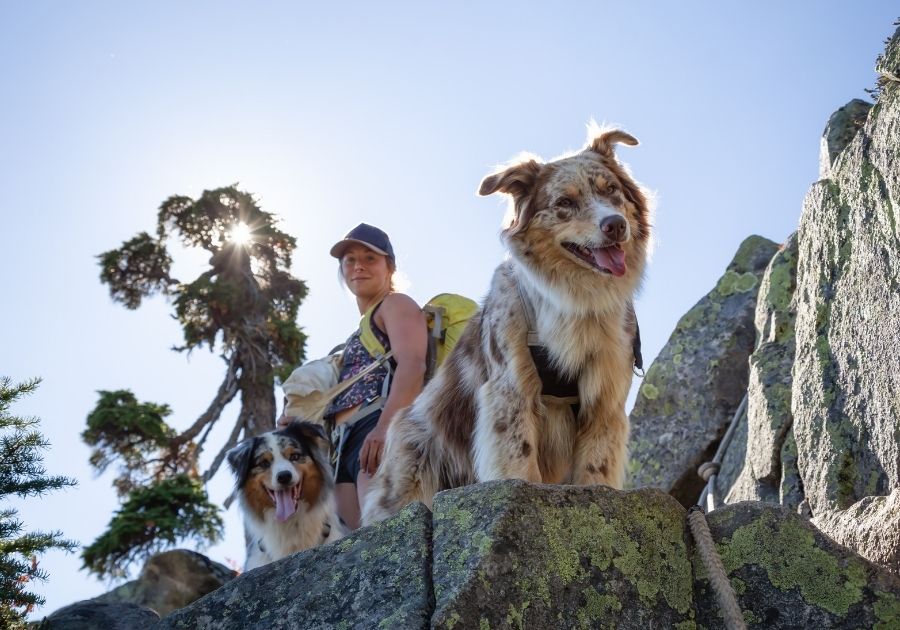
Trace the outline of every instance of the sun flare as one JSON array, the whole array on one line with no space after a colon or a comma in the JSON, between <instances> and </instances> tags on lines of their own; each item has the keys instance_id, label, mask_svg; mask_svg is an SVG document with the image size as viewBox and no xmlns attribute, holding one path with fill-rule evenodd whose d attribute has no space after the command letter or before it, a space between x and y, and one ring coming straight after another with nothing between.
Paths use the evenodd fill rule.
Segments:
<instances>
[{"instance_id":1,"label":"sun flare","mask_svg":"<svg viewBox=\"0 0 900 630\"><path fill-rule=\"evenodd\" d=\"M234 243L241 245L249 243L252 239L252 230L248 225L242 222L239 222L233 226L229 234L229 240Z\"/></svg>"}]
</instances>

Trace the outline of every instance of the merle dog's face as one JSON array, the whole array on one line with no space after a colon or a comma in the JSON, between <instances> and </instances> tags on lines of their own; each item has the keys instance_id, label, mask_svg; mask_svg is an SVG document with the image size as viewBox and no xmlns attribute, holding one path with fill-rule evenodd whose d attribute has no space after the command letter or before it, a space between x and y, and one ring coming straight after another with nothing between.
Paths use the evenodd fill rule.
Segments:
<instances>
[{"instance_id":1,"label":"merle dog's face","mask_svg":"<svg viewBox=\"0 0 900 630\"><path fill-rule=\"evenodd\" d=\"M228 453L228 461L236 477L236 484L243 494L243 501L261 512L274 507L278 520L285 520L294 514L301 500L311 506L316 503L324 485L329 485L331 476L327 463L328 443L321 427L307 422L294 422L286 428L261 435L244 441Z\"/></svg>"},{"instance_id":2,"label":"merle dog's face","mask_svg":"<svg viewBox=\"0 0 900 630\"><path fill-rule=\"evenodd\" d=\"M512 218L504 233L512 254L527 266L546 270L560 275L583 276L597 282L605 278L610 282L631 285L637 282L643 270L650 230L648 205L643 192L614 157L611 146L616 143L638 144L634 138L620 131L609 131L596 137L587 148L576 154L547 163L541 163L534 159L521 162L485 178L480 189L481 194L504 192L512 196Z\"/></svg>"}]
</instances>

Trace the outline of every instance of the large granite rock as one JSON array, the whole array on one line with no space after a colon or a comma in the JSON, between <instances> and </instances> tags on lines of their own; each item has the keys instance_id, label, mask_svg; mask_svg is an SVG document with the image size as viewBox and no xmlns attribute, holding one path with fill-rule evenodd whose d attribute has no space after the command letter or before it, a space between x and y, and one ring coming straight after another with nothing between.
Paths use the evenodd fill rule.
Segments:
<instances>
[{"instance_id":1,"label":"large granite rock","mask_svg":"<svg viewBox=\"0 0 900 630\"><path fill-rule=\"evenodd\" d=\"M692 581L685 527L685 511L676 501L658 490L646 489L627 494L604 487L539 486L518 481L484 483L438 494L434 502L434 582L436 605L432 628L460 629L475 628L670 628L692 623Z\"/></svg>"},{"instance_id":2,"label":"large granite rock","mask_svg":"<svg viewBox=\"0 0 900 630\"><path fill-rule=\"evenodd\" d=\"M900 628L900 579L832 541L792 511L756 502L744 502L724 507L713 512L708 517L709 527L748 627L772 630L783 628ZM698 626L713 630L724 626L711 589L706 569L696 552L694 556L696 610Z\"/></svg>"},{"instance_id":3,"label":"large granite rock","mask_svg":"<svg viewBox=\"0 0 900 630\"><path fill-rule=\"evenodd\" d=\"M179 549L157 554L150 558L144 566L138 579L126 583L109 592L94 599L99 602L128 602L147 607L155 611L162 617L177 609L184 607L203 596L217 589L236 576L236 572L196 552Z\"/></svg>"},{"instance_id":4,"label":"large granite rock","mask_svg":"<svg viewBox=\"0 0 900 630\"><path fill-rule=\"evenodd\" d=\"M156 612L140 605L124 602L100 602L93 600L84 600L57 610L39 623L32 625L38 630L149 630L155 627L160 618Z\"/></svg>"},{"instance_id":5,"label":"large granite rock","mask_svg":"<svg viewBox=\"0 0 900 630\"><path fill-rule=\"evenodd\" d=\"M791 411L792 371L795 352L795 311L792 303L796 282L798 242L794 233L771 260L761 283L756 308L755 322L757 346L749 360L748 406L740 426L727 451L717 480L716 495L729 503L747 500L760 500L779 503L797 508L803 498L797 480L796 457L791 458L793 417Z\"/></svg>"},{"instance_id":6,"label":"large granite rock","mask_svg":"<svg viewBox=\"0 0 900 630\"><path fill-rule=\"evenodd\" d=\"M682 317L666 345L648 370L630 417L631 427L629 487L653 486L669 492L686 506L695 503L704 484L695 471L700 464L710 458L745 395L748 379L747 359L753 350L755 341L754 315L757 295L763 273L779 246L760 236L751 236L743 242L715 288Z\"/></svg>"},{"instance_id":7,"label":"large granite rock","mask_svg":"<svg viewBox=\"0 0 900 630\"><path fill-rule=\"evenodd\" d=\"M155 628L227 629L444 628L451 630L525 628L710 629L723 627L719 610L711 593L707 572L690 537L685 510L672 497L656 489L622 492L603 487L547 486L512 480L476 484L436 495L433 515L420 504L411 505L395 517L333 544L300 553L242 575L202 599L162 619ZM857 627L892 628L900 621L900 579L825 538L806 521L783 508L743 502L717 510L710 518L710 529L750 628Z\"/></svg>"},{"instance_id":8,"label":"large granite rock","mask_svg":"<svg viewBox=\"0 0 900 630\"><path fill-rule=\"evenodd\" d=\"M799 467L804 491L815 523L836 541L852 546L866 557L900 573L900 371L897 366L900 355L900 164L900 85L894 76L882 75L881 95L860 130L834 160L830 178L816 183L806 197L800 224L797 284L796 358L793 373L792 406ZM900 38L898 29L878 65L896 68Z\"/></svg>"},{"instance_id":9,"label":"large granite rock","mask_svg":"<svg viewBox=\"0 0 900 630\"><path fill-rule=\"evenodd\" d=\"M853 139L865 121L872 104L860 99L853 99L846 105L837 110L830 118L827 124L821 140L819 167L819 179L827 179L832 177L832 168L837 157Z\"/></svg>"},{"instance_id":10,"label":"large granite rock","mask_svg":"<svg viewBox=\"0 0 900 630\"><path fill-rule=\"evenodd\" d=\"M431 513L422 504L413 504L379 526L363 529L337 542L302 552L243 574L226 585L191 605L165 617L158 626L159 630L181 628L196 630L269 630L310 628L373 629L407 629L427 627L433 610L433 594L431 580Z\"/></svg>"}]
</instances>

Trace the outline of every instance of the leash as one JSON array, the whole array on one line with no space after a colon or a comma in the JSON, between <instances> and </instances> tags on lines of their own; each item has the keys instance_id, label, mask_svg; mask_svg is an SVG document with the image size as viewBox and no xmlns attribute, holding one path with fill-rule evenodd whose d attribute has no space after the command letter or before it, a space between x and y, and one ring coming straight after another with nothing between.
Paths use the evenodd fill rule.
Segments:
<instances>
[{"instance_id":1,"label":"leash","mask_svg":"<svg viewBox=\"0 0 900 630\"><path fill-rule=\"evenodd\" d=\"M733 588L726 574L720 557L717 551L708 526L704 512L699 505L694 505L689 509L687 518L691 532L708 575L718 604L723 613L726 628L730 630L746 630L746 625Z\"/></svg>"}]
</instances>

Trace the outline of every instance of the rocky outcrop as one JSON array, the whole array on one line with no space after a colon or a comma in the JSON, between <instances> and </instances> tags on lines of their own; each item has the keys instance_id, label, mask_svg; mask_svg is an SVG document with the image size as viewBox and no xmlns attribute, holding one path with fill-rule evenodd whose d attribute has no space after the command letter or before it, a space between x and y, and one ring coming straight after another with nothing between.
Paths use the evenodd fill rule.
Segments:
<instances>
[{"instance_id":1,"label":"rocky outcrop","mask_svg":"<svg viewBox=\"0 0 900 630\"><path fill-rule=\"evenodd\" d=\"M244 574L208 596L160 621L158 629L440 628L450 630L497 628L613 628L622 629L724 627L710 589L708 575L690 537L684 508L670 496L654 488L622 493L605 487L547 486L515 481L482 483L437 494L433 515L419 503L409 507L389 521L361 530L341 541L301 553ZM710 530L750 628L828 627L833 628L890 627L900 620L900 579L825 538L802 518L780 507L743 503L718 509L710 518Z\"/></svg>"},{"instance_id":2,"label":"rocky outcrop","mask_svg":"<svg viewBox=\"0 0 900 630\"><path fill-rule=\"evenodd\" d=\"M91 600L86 600L69 605L54 612L39 623L32 625L37 630L149 630L157 625L160 618L156 612L140 605L124 602L99 602Z\"/></svg>"},{"instance_id":3,"label":"rocky outcrop","mask_svg":"<svg viewBox=\"0 0 900 630\"><path fill-rule=\"evenodd\" d=\"M726 502L753 500L769 501L797 508L802 500L792 432L793 417L791 410L792 372L795 354L794 332L796 316L792 301L796 284L798 241L794 233L772 259L763 277L757 301L755 320L757 346L749 361L748 404L737 433L726 453L717 482L716 497L725 497Z\"/></svg>"},{"instance_id":4,"label":"rocky outcrop","mask_svg":"<svg viewBox=\"0 0 900 630\"><path fill-rule=\"evenodd\" d=\"M162 616L182 607L217 589L236 576L236 572L196 552L185 550L172 550L152 556L145 564L138 579L126 583L109 592L94 599L93 601L109 603L118 602L134 603L152 609Z\"/></svg>"},{"instance_id":5,"label":"rocky outcrop","mask_svg":"<svg viewBox=\"0 0 900 630\"><path fill-rule=\"evenodd\" d=\"M685 505L695 503L704 483L695 473L699 464L709 459L744 397L748 380L747 359L753 350L755 341L754 316L757 295L764 270L779 246L761 237L753 236L744 241L714 289L703 298L681 319L666 345L648 370L630 417L631 427L629 487L653 486L671 493Z\"/></svg>"},{"instance_id":6,"label":"rocky outcrop","mask_svg":"<svg viewBox=\"0 0 900 630\"><path fill-rule=\"evenodd\" d=\"M797 279L797 354L794 370L793 404L798 460L805 491L815 522L838 541L853 545L868 557L900 572L900 497L900 373L897 369L900 346L900 241L897 224L900 199L900 161L896 158L900 136L900 98L896 81L884 84L879 102L870 111L863 127L835 159L831 178L816 183L806 197L800 224L800 249ZM900 37L894 36L889 52L900 46Z\"/></svg>"},{"instance_id":7,"label":"rocky outcrop","mask_svg":"<svg viewBox=\"0 0 900 630\"><path fill-rule=\"evenodd\" d=\"M342 540L295 555L245 573L218 590L195 603L164 618L158 627L162 630L181 628L194 630L331 628L388 629L423 628L427 626L433 609L431 558L431 514L422 504L414 504L379 526L360 530Z\"/></svg>"},{"instance_id":8,"label":"rocky outcrop","mask_svg":"<svg viewBox=\"0 0 900 630\"><path fill-rule=\"evenodd\" d=\"M60 609L45 618L37 627L47 630L141 630L155 625L160 618L193 602L203 596L219 588L236 576L236 572L196 552L180 549L156 554L146 562L138 578L95 598L78 602Z\"/></svg>"},{"instance_id":9,"label":"rocky outcrop","mask_svg":"<svg viewBox=\"0 0 900 630\"><path fill-rule=\"evenodd\" d=\"M878 61L880 94L875 106L854 100L831 116L823 135L820 170L824 178L813 185L804 201L799 228L772 259L761 282L755 316L756 347L750 357L746 413L740 417L713 490L728 503L750 500L778 503L808 518L830 537L900 575L900 369L900 168L900 29ZM635 468L655 466L658 450L645 448L655 432L638 429ZM712 359L692 365L695 374L680 381L694 384L722 364ZM674 354L667 350L658 359L662 373L672 370ZM657 442L667 439L671 430L663 421L655 422ZM631 417L638 428L647 405L642 397ZM683 419L662 409L672 426L679 426ZM684 397L700 388L682 387ZM636 479L652 479L652 474L642 473Z\"/></svg>"},{"instance_id":10,"label":"rocky outcrop","mask_svg":"<svg viewBox=\"0 0 900 630\"><path fill-rule=\"evenodd\" d=\"M900 579L834 542L792 511L755 502L744 502L724 507L713 512L708 517L709 527L749 628L900 628ZM697 625L710 629L724 627L715 606L705 567L695 553L694 560Z\"/></svg>"},{"instance_id":11,"label":"rocky outcrop","mask_svg":"<svg viewBox=\"0 0 900 630\"><path fill-rule=\"evenodd\" d=\"M621 628L673 627L693 620L691 569L684 527L685 511L674 499L655 489L624 493L601 487L539 486L516 481L489 483L439 494L434 503L434 583L436 602L432 628L529 628L602 627L609 624Z\"/></svg>"}]
</instances>

